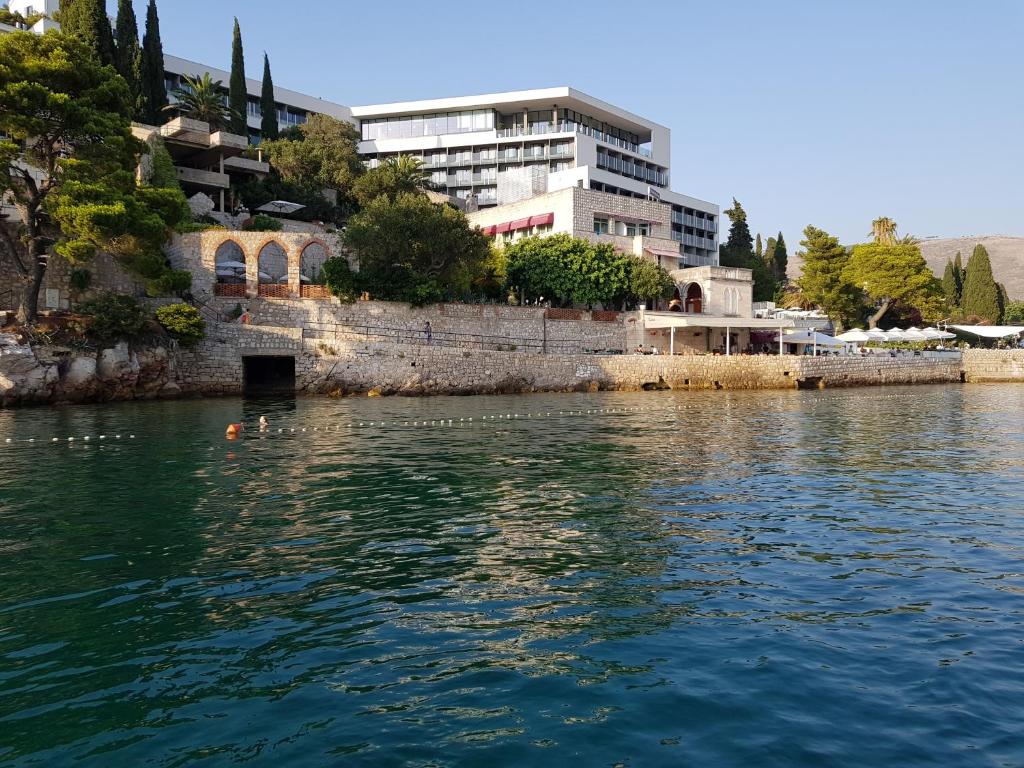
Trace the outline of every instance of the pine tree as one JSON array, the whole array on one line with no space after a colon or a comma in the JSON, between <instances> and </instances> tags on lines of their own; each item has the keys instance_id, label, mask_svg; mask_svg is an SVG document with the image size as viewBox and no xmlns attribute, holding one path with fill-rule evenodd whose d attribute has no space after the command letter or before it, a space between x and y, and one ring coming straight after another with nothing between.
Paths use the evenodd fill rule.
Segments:
<instances>
[{"instance_id":1,"label":"pine tree","mask_svg":"<svg viewBox=\"0 0 1024 768\"><path fill-rule=\"evenodd\" d=\"M113 34L107 14L104 0L74 0L70 2L62 2L60 9L62 31L83 39L95 52L102 65L116 66L116 60Z\"/></svg>"},{"instance_id":2,"label":"pine tree","mask_svg":"<svg viewBox=\"0 0 1024 768\"><path fill-rule=\"evenodd\" d=\"M863 305L859 288L851 282L847 275L850 254L833 235L809 225L804 231L801 277L796 281L805 301L822 308L829 316L839 331L856 319Z\"/></svg>"},{"instance_id":3,"label":"pine tree","mask_svg":"<svg viewBox=\"0 0 1024 768\"><path fill-rule=\"evenodd\" d=\"M992 273L989 255L983 245L977 244L967 265L962 294L962 313L968 317L977 317L995 324L1000 321L1000 291Z\"/></svg>"},{"instance_id":4,"label":"pine tree","mask_svg":"<svg viewBox=\"0 0 1024 768\"><path fill-rule=\"evenodd\" d=\"M159 125L164 122L165 116L164 107L168 105L164 68L164 57L160 35L159 19L155 0L149 0L141 58L141 80L140 84L141 120L152 125Z\"/></svg>"},{"instance_id":5,"label":"pine tree","mask_svg":"<svg viewBox=\"0 0 1024 768\"><path fill-rule=\"evenodd\" d=\"M268 55L265 52L264 61L264 69L262 83L261 106L262 113L261 130L261 137L265 140L276 140L279 136L279 127L277 117L273 83Z\"/></svg>"},{"instance_id":6,"label":"pine tree","mask_svg":"<svg viewBox=\"0 0 1024 768\"><path fill-rule=\"evenodd\" d=\"M777 236L773 262L773 266L776 279L779 283L787 280L788 260L788 252L782 232L780 231Z\"/></svg>"},{"instance_id":7,"label":"pine tree","mask_svg":"<svg viewBox=\"0 0 1024 768\"><path fill-rule=\"evenodd\" d=\"M733 207L724 212L731 220L728 241L720 247L720 266L737 267L747 268L754 254L753 249L753 240L747 222L746 214L740 203L734 197Z\"/></svg>"},{"instance_id":8,"label":"pine tree","mask_svg":"<svg viewBox=\"0 0 1024 768\"><path fill-rule=\"evenodd\" d=\"M232 60L229 85L229 101L228 105L231 112L231 117L229 129L232 133L248 137L247 112L248 102L243 49L239 23L236 16L234 22L232 48Z\"/></svg>"},{"instance_id":9,"label":"pine tree","mask_svg":"<svg viewBox=\"0 0 1024 768\"><path fill-rule=\"evenodd\" d=\"M116 55L118 71L128 84L131 92L135 119L141 119L141 101L140 97L141 79L141 49L138 37L137 20L131 0L119 0L116 24Z\"/></svg>"}]
</instances>

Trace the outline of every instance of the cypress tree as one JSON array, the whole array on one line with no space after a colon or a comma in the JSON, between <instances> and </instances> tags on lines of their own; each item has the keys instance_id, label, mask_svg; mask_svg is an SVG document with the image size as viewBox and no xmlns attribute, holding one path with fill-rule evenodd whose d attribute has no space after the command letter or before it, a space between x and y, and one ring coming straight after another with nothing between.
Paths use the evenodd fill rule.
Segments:
<instances>
[{"instance_id":1,"label":"cypress tree","mask_svg":"<svg viewBox=\"0 0 1024 768\"><path fill-rule=\"evenodd\" d=\"M777 236L774 254L774 271L777 281L781 282L787 280L788 258L788 252L782 232L780 231Z\"/></svg>"},{"instance_id":2,"label":"cypress tree","mask_svg":"<svg viewBox=\"0 0 1024 768\"><path fill-rule=\"evenodd\" d=\"M264 61L264 67L262 83L261 106L262 115L261 128L261 138L267 140L276 140L279 136L279 127L276 112L273 81L268 57L265 52Z\"/></svg>"},{"instance_id":3,"label":"cypress tree","mask_svg":"<svg viewBox=\"0 0 1024 768\"><path fill-rule=\"evenodd\" d=\"M118 71L128 84L132 94L134 114L135 119L141 119L141 102L140 98L141 78L141 48L139 43L137 21L131 0L119 0L116 24L116 55Z\"/></svg>"},{"instance_id":4,"label":"cypress tree","mask_svg":"<svg viewBox=\"0 0 1024 768\"><path fill-rule=\"evenodd\" d=\"M248 136L247 113L247 104L248 100L245 73L243 49L239 23L236 16L234 22L232 48L232 58L229 87L229 101L228 105L231 112L229 129L234 134Z\"/></svg>"},{"instance_id":5,"label":"cypress tree","mask_svg":"<svg viewBox=\"0 0 1024 768\"><path fill-rule=\"evenodd\" d=\"M62 31L67 34L74 35L84 40L95 52L102 65L116 66L116 60L113 34L106 12L104 0L73 0L73 2L62 2L60 9Z\"/></svg>"},{"instance_id":6,"label":"cypress tree","mask_svg":"<svg viewBox=\"0 0 1024 768\"><path fill-rule=\"evenodd\" d=\"M164 108L168 103L167 93L164 78L164 57L160 35L159 19L155 0L149 0L147 11L145 31L143 39L141 59L141 79L140 83L141 119L150 125L161 125L164 121Z\"/></svg>"},{"instance_id":7,"label":"cypress tree","mask_svg":"<svg viewBox=\"0 0 1024 768\"><path fill-rule=\"evenodd\" d=\"M764 252L760 233L757 233L755 240L755 251L754 249L755 258L759 261L764 261Z\"/></svg>"},{"instance_id":8,"label":"cypress tree","mask_svg":"<svg viewBox=\"0 0 1024 768\"><path fill-rule=\"evenodd\" d=\"M978 317L997 324L1000 319L1000 295L999 288L992 273L989 256L985 247L978 243L967 265L962 294L962 311L966 317Z\"/></svg>"},{"instance_id":9,"label":"cypress tree","mask_svg":"<svg viewBox=\"0 0 1024 768\"><path fill-rule=\"evenodd\" d=\"M962 302L963 285L965 277L965 271L962 262L961 252L957 251L954 262L954 276L956 283L956 292L957 306L960 306Z\"/></svg>"},{"instance_id":10,"label":"cypress tree","mask_svg":"<svg viewBox=\"0 0 1024 768\"><path fill-rule=\"evenodd\" d=\"M746 219L746 214L740 203L733 198L733 207L724 212L731 220L728 241L720 247L720 266L747 268L754 254L753 249L753 240Z\"/></svg>"},{"instance_id":11,"label":"cypress tree","mask_svg":"<svg viewBox=\"0 0 1024 768\"><path fill-rule=\"evenodd\" d=\"M776 238L772 237L768 237L766 241L764 256L764 261L766 265L774 271L774 254L777 243Z\"/></svg>"},{"instance_id":12,"label":"cypress tree","mask_svg":"<svg viewBox=\"0 0 1024 768\"><path fill-rule=\"evenodd\" d=\"M955 266L952 261L948 261L943 274L942 281L943 294L950 309L955 312L960 304L960 294Z\"/></svg>"}]
</instances>

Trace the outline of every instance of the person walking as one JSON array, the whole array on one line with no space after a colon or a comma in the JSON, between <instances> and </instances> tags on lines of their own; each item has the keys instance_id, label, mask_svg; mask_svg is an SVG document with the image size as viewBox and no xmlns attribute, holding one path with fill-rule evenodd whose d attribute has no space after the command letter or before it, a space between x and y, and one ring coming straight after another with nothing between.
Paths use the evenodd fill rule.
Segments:
<instances>
[{"instance_id":1,"label":"person walking","mask_svg":"<svg viewBox=\"0 0 1024 768\"><path fill-rule=\"evenodd\" d=\"M432 330L431 323L427 320L424 327L424 331L427 345L432 345Z\"/></svg>"}]
</instances>

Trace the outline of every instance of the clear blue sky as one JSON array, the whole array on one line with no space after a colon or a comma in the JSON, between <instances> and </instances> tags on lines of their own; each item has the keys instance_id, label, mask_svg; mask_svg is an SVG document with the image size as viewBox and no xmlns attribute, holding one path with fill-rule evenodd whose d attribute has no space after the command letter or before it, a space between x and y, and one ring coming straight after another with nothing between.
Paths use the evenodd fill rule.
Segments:
<instances>
[{"instance_id":1,"label":"clear blue sky","mask_svg":"<svg viewBox=\"0 0 1024 768\"><path fill-rule=\"evenodd\" d=\"M877 215L894 217L901 231L922 237L988 234L1024 234L1024 3L1019 0L809 0L706 2L685 0L632 3L521 0L513 4L461 0L352 2L344 0L273 1L158 0L165 52L228 69L232 18L237 13L242 28L248 76L260 78L263 50L269 52L275 84L350 105L568 84L672 128L672 187L678 191L727 206L735 195L747 210L752 230L766 236L782 230L793 253L807 223L824 228L849 243L864 239ZM142 24L146 0L134 0Z\"/></svg>"}]
</instances>

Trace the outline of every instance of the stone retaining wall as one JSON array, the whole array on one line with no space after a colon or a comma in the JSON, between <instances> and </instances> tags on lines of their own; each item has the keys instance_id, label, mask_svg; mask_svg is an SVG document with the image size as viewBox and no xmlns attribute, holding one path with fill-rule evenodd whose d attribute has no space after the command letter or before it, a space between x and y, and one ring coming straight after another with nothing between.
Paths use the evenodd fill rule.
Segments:
<instances>
[{"instance_id":1,"label":"stone retaining wall","mask_svg":"<svg viewBox=\"0 0 1024 768\"><path fill-rule=\"evenodd\" d=\"M970 349L963 352L963 366L964 380L971 383L986 382L1024 382L1024 350L1019 349L1011 350L992 350Z\"/></svg>"},{"instance_id":2,"label":"stone retaining wall","mask_svg":"<svg viewBox=\"0 0 1024 768\"><path fill-rule=\"evenodd\" d=\"M178 355L179 384L184 391L202 393L236 393L242 390L242 355L283 355L296 357L296 389L306 393L378 391L385 394L463 394L543 391L673 389L773 389L948 382L961 380L958 360L829 358L786 356L712 356L568 355L462 349L410 344L380 344L340 338L328 342L303 337L300 329L264 328L257 326L218 326L199 347Z\"/></svg>"}]
</instances>

